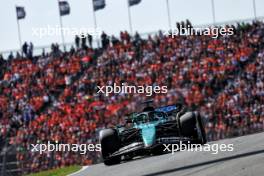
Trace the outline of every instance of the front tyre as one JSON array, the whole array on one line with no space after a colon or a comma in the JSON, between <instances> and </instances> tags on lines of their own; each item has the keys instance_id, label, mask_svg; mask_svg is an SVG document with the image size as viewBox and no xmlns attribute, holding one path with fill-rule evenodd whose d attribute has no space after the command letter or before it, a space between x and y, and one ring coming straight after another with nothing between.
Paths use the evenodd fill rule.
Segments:
<instances>
[{"instance_id":1,"label":"front tyre","mask_svg":"<svg viewBox=\"0 0 264 176\"><path fill-rule=\"evenodd\" d=\"M103 129L105 130L101 130L99 134L99 138L101 145L101 152L103 160L105 165L110 165L119 164L121 161L121 156L117 156L111 157L111 155L115 152L119 150L120 144L120 143L117 131L114 129Z\"/></svg>"}]
</instances>

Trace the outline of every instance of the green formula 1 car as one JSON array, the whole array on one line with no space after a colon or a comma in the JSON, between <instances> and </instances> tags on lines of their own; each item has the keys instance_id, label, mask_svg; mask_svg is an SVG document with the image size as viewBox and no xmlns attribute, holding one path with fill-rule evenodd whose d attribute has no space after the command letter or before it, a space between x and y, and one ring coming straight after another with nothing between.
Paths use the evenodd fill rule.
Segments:
<instances>
[{"instance_id":1,"label":"green formula 1 car","mask_svg":"<svg viewBox=\"0 0 264 176\"><path fill-rule=\"evenodd\" d=\"M189 112L185 111L182 105L178 104L179 105L173 105L156 108L149 106L145 107L142 112L134 113L127 117L125 125L107 129L101 130L99 134L99 138L102 150L102 157L105 165L111 165L120 163L122 159L132 158L139 155L158 154L163 152L164 144L177 144L180 142L189 142L199 144L206 144L206 136L201 117L198 112Z\"/></svg>"}]
</instances>

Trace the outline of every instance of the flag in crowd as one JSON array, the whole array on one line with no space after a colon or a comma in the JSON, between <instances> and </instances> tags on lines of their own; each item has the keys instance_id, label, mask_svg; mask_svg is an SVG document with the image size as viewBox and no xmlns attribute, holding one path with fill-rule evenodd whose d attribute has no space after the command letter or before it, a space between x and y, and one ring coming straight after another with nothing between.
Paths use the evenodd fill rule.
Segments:
<instances>
[{"instance_id":1,"label":"flag in crowd","mask_svg":"<svg viewBox=\"0 0 264 176\"><path fill-rule=\"evenodd\" d=\"M62 16L70 14L70 7L68 2L66 1L59 1L59 5L60 15Z\"/></svg>"},{"instance_id":2,"label":"flag in crowd","mask_svg":"<svg viewBox=\"0 0 264 176\"><path fill-rule=\"evenodd\" d=\"M105 0L93 0L93 5L94 11L96 11L104 8L105 6Z\"/></svg>"},{"instance_id":3,"label":"flag in crowd","mask_svg":"<svg viewBox=\"0 0 264 176\"><path fill-rule=\"evenodd\" d=\"M26 13L24 7L20 6L16 6L16 12L18 21L20 19L24 19L26 15Z\"/></svg>"},{"instance_id":4,"label":"flag in crowd","mask_svg":"<svg viewBox=\"0 0 264 176\"><path fill-rule=\"evenodd\" d=\"M129 4L129 6L131 6L139 4L141 1L142 0L128 0Z\"/></svg>"}]
</instances>

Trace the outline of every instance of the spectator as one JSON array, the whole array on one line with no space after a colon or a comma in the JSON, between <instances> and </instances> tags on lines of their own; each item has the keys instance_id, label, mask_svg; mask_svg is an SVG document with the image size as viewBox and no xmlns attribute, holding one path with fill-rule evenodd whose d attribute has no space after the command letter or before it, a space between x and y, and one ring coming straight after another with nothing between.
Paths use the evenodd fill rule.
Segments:
<instances>
[{"instance_id":1,"label":"spectator","mask_svg":"<svg viewBox=\"0 0 264 176\"><path fill-rule=\"evenodd\" d=\"M103 31L101 35L102 47L104 49L106 49L109 44L109 40L107 34Z\"/></svg>"},{"instance_id":2,"label":"spectator","mask_svg":"<svg viewBox=\"0 0 264 176\"><path fill-rule=\"evenodd\" d=\"M82 42L81 46L82 44L82 49L87 49L86 38L86 36L84 34L81 39L81 44Z\"/></svg>"},{"instance_id":3,"label":"spectator","mask_svg":"<svg viewBox=\"0 0 264 176\"><path fill-rule=\"evenodd\" d=\"M28 52L28 58L32 59L33 57L33 53L34 47L32 42L30 42Z\"/></svg>"},{"instance_id":4,"label":"spectator","mask_svg":"<svg viewBox=\"0 0 264 176\"><path fill-rule=\"evenodd\" d=\"M79 49L80 45L80 38L77 34L75 37L75 44L77 49Z\"/></svg>"},{"instance_id":5,"label":"spectator","mask_svg":"<svg viewBox=\"0 0 264 176\"><path fill-rule=\"evenodd\" d=\"M89 34L87 35L89 47L92 48L93 48L93 36Z\"/></svg>"},{"instance_id":6,"label":"spectator","mask_svg":"<svg viewBox=\"0 0 264 176\"><path fill-rule=\"evenodd\" d=\"M26 58L28 55L28 46L27 42L25 42L22 47L23 54L24 54Z\"/></svg>"},{"instance_id":7,"label":"spectator","mask_svg":"<svg viewBox=\"0 0 264 176\"><path fill-rule=\"evenodd\" d=\"M9 57L8 55L8 60L12 60L14 58L13 53L14 52L10 52Z\"/></svg>"}]
</instances>

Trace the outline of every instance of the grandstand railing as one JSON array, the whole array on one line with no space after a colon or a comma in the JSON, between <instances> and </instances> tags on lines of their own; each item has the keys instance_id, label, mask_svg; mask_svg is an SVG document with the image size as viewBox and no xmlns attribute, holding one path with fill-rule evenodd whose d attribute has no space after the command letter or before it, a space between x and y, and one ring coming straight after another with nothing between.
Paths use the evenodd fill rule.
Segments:
<instances>
[{"instance_id":1,"label":"grandstand railing","mask_svg":"<svg viewBox=\"0 0 264 176\"><path fill-rule=\"evenodd\" d=\"M6 139L1 152L0 155L0 176L17 176L21 174L21 170L22 169L18 168L18 162L16 156L16 146L14 145L9 145L9 138Z\"/></svg>"}]
</instances>

